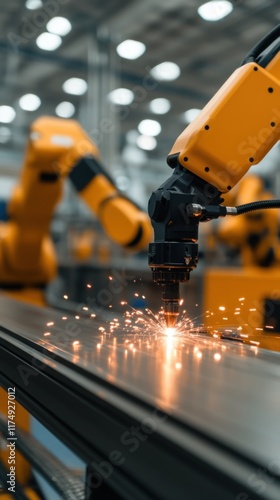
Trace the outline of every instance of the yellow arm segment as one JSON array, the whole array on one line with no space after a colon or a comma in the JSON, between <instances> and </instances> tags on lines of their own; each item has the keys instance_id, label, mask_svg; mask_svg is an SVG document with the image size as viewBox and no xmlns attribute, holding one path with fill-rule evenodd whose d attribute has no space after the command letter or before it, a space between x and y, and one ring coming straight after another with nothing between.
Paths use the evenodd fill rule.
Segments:
<instances>
[{"instance_id":1,"label":"yellow arm segment","mask_svg":"<svg viewBox=\"0 0 280 500\"><path fill-rule=\"evenodd\" d=\"M245 174L252 164L256 164L262 159L279 139L280 129L280 59L278 54L265 69L255 63L248 63L236 70L204 108L193 122L186 128L173 145L168 157L168 163L172 164L172 158L179 156L179 163L184 167L217 188L222 193L229 191Z\"/></svg>"},{"instance_id":2,"label":"yellow arm segment","mask_svg":"<svg viewBox=\"0 0 280 500\"><path fill-rule=\"evenodd\" d=\"M1 240L0 251L0 285L11 284L36 285L45 284L56 275L56 263L55 252L49 234L49 229L54 210L61 197L64 178L69 176L83 199L92 211L97 214L109 237L119 245L136 250L144 248L151 239L151 226L148 216L131 201L122 196L100 164L98 150L78 123L73 120L67 120L51 117L41 117L32 124L20 181L13 193L8 209L10 221L0 229Z\"/></svg>"},{"instance_id":3,"label":"yellow arm segment","mask_svg":"<svg viewBox=\"0 0 280 500\"><path fill-rule=\"evenodd\" d=\"M220 220L217 236L224 243L236 249L240 250L241 262L242 266L247 267L253 266L262 267L269 267L279 265L279 240L278 236L279 224L279 214L277 209L272 209L268 210L260 210L244 214L237 217L230 217ZM246 204L255 201L273 199L272 194L265 189L263 181L259 176L253 175L246 175L232 191L225 196L224 204L233 206Z\"/></svg>"}]
</instances>

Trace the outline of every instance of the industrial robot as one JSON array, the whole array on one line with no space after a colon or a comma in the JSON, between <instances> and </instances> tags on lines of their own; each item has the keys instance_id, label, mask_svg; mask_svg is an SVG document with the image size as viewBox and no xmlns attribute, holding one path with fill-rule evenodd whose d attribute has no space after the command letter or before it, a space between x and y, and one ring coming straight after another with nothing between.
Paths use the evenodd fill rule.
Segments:
<instances>
[{"instance_id":1,"label":"industrial robot","mask_svg":"<svg viewBox=\"0 0 280 500\"><path fill-rule=\"evenodd\" d=\"M228 207L223 205L224 195L231 190L243 177L252 165L258 164L278 140L280 132L280 24L259 42L246 56L241 65L229 78L194 120L176 140L167 158L167 162L174 173L152 195L149 201L149 212L154 230L154 241L149 248L149 265L153 273L153 280L163 287L163 306L167 327L174 327L179 314L180 292L180 283L187 283L190 278L190 272L198 265L198 229L200 223L228 215L234 216L263 208L273 208L280 207L280 200L269 200L246 204L239 207Z\"/></svg>"}]
</instances>

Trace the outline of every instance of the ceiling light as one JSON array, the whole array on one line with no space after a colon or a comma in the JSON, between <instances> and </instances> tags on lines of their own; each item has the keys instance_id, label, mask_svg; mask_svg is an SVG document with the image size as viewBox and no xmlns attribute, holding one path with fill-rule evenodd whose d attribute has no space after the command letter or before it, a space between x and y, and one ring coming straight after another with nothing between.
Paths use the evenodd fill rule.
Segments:
<instances>
[{"instance_id":1,"label":"ceiling light","mask_svg":"<svg viewBox=\"0 0 280 500\"><path fill-rule=\"evenodd\" d=\"M202 5L198 8L198 13L204 20L211 21L217 21L223 18L232 12L233 8L233 6L231 2L227 0L216 0L218 1L213 0L206 3Z\"/></svg>"},{"instance_id":2,"label":"ceiling light","mask_svg":"<svg viewBox=\"0 0 280 500\"><path fill-rule=\"evenodd\" d=\"M37 110L40 106L41 104L41 100L37 95L33 94L25 94L27 95L23 95L19 100L19 104L22 109L26 111L33 111Z\"/></svg>"},{"instance_id":3,"label":"ceiling light","mask_svg":"<svg viewBox=\"0 0 280 500\"><path fill-rule=\"evenodd\" d=\"M137 140L137 144L139 148L150 151L151 150L155 149L157 145L157 141L155 138L155 137L144 135L140 135Z\"/></svg>"},{"instance_id":4,"label":"ceiling light","mask_svg":"<svg viewBox=\"0 0 280 500\"><path fill-rule=\"evenodd\" d=\"M150 70L151 75L157 80L162 81L170 81L174 80L178 78L181 72L179 66L176 64L172 62L164 62L159 64Z\"/></svg>"},{"instance_id":5,"label":"ceiling light","mask_svg":"<svg viewBox=\"0 0 280 500\"><path fill-rule=\"evenodd\" d=\"M161 130L161 126L159 122L155 120L145 119L140 122L138 126L138 129L141 134L149 136L156 136L160 134Z\"/></svg>"},{"instance_id":6,"label":"ceiling light","mask_svg":"<svg viewBox=\"0 0 280 500\"><path fill-rule=\"evenodd\" d=\"M72 26L70 22L67 18L61 17L54 17L48 22L46 27L49 32L57 35L64 36L68 34L71 30Z\"/></svg>"},{"instance_id":7,"label":"ceiling light","mask_svg":"<svg viewBox=\"0 0 280 500\"><path fill-rule=\"evenodd\" d=\"M63 84L63 89L66 93L74 95L83 95L87 90L88 86L86 81L80 78L74 78L76 77L66 80Z\"/></svg>"},{"instance_id":8,"label":"ceiling light","mask_svg":"<svg viewBox=\"0 0 280 500\"><path fill-rule=\"evenodd\" d=\"M110 101L115 104L120 105L127 105L131 104L134 98L134 95L132 91L126 88L119 88L110 92L108 96Z\"/></svg>"},{"instance_id":9,"label":"ceiling light","mask_svg":"<svg viewBox=\"0 0 280 500\"><path fill-rule=\"evenodd\" d=\"M5 144L3 143L7 143L10 139L12 134L10 129L8 127L2 126L0 128L0 143Z\"/></svg>"},{"instance_id":10,"label":"ceiling light","mask_svg":"<svg viewBox=\"0 0 280 500\"><path fill-rule=\"evenodd\" d=\"M163 114L167 113L170 109L171 108L171 104L169 100L165 98L157 98L151 101L149 106L151 111L156 114Z\"/></svg>"},{"instance_id":11,"label":"ceiling light","mask_svg":"<svg viewBox=\"0 0 280 500\"><path fill-rule=\"evenodd\" d=\"M127 39L119 44L116 49L117 53L122 57L126 59L133 60L138 58L145 52L146 48L145 44L141 42L135 40Z\"/></svg>"},{"instance_id":12,"label":"ceiling light","mask_svg":"<svg viewBox=\"0 0 280 500\"><path fill-rule=\"evenodd\" d=\"M10 123L15 119L16 113L16 112L14 108L10 106L9 106L4 105L0 106L0 122L3 123Z\"/></svg>"},{"instance_id":13,"label":"ceiling light","mask_svg":"<svg viewBox=\"0 0 280 500\"><path fill-rule=\"evenodd\" d=\"M50 51L56 50L60 45L61 45L62 41L61 37L55 34L45 32L38 36L37 40L36 38L36 43L39 48L43 50Z\"/></svg>"},{"instance_id":14,"label":"ceiling light","mask_svg":"<svg viewBox=\"0 0 280 500\"><path fill-rule=\"evenodd\" d=\"M200 113L201 109L193 108L191 109L190 109L184 113L184 118L187 123L191 123L198 115Z\"/></svg>"},{"instance_id":15,"label":"ceiling light","mask_svg":"<svg viewBox=\"0 0 280 500\"><path fill-rule=\"evenodd\" d=\"M34 10L39 8L43 5L41 0L27 0L25 6L30 10Z\"/></svg>"},{"instance_id":16,"label":"ceiling light","mask_svg":"<svg viewBox=\"0 0 280 500\"><path fill-rule=\"evenodd\" d=\"M57 115L58 116L62 118L69 118L73 116L75 112L75 106L70 102L64 101L57 105L55 112Z\"/></svg>"}]
</instances>

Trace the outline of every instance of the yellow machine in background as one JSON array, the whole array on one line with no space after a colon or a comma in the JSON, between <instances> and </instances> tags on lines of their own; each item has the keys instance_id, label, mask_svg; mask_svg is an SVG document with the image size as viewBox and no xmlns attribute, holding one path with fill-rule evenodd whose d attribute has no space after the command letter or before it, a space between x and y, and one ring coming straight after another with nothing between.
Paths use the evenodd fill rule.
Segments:
<instances>
[{"instance_id":1,"label":"yellow machine in background","mask_svg":"<svg viewBox=\"0 0 280 500\"><path fill-rule=\"evenodd\" d=\"M112 180L100 164L98 149L76 121L49 117L42 117L32 124L20 181L13 194L7 210L11 220L1 227L0 262L0 285L44 285L56 276L56 255L50 236L50 223L56 206L61 199L64 179L69 177L83 200L98 217L107 235L116 243L122 247L136 251L146 247L151 238L151 229L150 222L146 214L117 190Z\"/></svg>"},{"instance_id":2,"label":"yellow machine in background","mask_svg":"<svg viewBox=\"0 0 280 500\"><path fill-rule=\"evenodd\" d=\"M148 216L134 203L121 194L116 188L113 181L100 164L98 149L76 121L49 117L41 117L32 124L20 180L12 195L8 208L9 222L1 225L0 230L0 287L9 295L20 300L41 306L45 305L44 292L43 287L55 277L57 272L56 252L50 236L50 226L55 208L62 196L64 179L70 178L80 196L99 219L107 235L117 244L127 249L137 251L146 247L151 238L151 226ZM35 492L28 489L31 473L30 466L17 451L17 481L26 488L26 495L32 500L38 498ZM16 425L26 431L29 427L29 415L17 402ZM6 413L7 394L0 388L0 411ZM6 451L0 451L0 459L5 463L8 455ZM10 495L0 494L1 499L11 499Z\"/></svg>"},{"instance_id":3,"label":"yellow machine in background","mask_svg":"<svg viewBox=\"0 0 280 500\"><path fill-rule=\"evenodd\" d=\"M217 233L217 239L230 247L240 251L241 265L245 267L250 266L266 267L279 266L280 262L279 221L279 210L275 209L269 210L259 210L243 214L238 217L229 217L220 220ZM265 189L264 182L258 175L246 175L233 190L224 197L224 205L231 205L235 206L262 200L273 199L272 193Z\"/></svg>"},{"instance_id":4,"label":"yellow machine in background","mask_svg":"<svg viewBox=\"0 0 280 500\"><path fill-rule=\"evenodd\" d=\"M241 335L240 340L252 342L256 345L269 349L280 350L280 332L277 331L276 306L280 299L280 252L279 229L279 210L273 209L269 210L258 210L235 217L221 219L217 233L217 238L231 248L237 249L240 253L241 267L215 267L207 269L205 273L204 305L205 315L205 324L213 329L230 332L231 329ZM255 175L246 175L234 190L226 195L224 203L236 206L256 201L273 199L272 194L266 190L262 179ZM224 282L227 288L222 295L218 293Z\"/></svg>"}]
</instances>

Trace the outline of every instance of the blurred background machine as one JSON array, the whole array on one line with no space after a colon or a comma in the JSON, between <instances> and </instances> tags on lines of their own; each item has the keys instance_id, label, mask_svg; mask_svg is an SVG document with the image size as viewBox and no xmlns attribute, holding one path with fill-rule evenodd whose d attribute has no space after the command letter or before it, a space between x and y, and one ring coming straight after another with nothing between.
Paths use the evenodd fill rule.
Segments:
<instances>
[{"instance_id":1,"label":"blurred background machine","mask_svg":"<svg viewBox=\"0 0 280 500\"><path fill-rule=\"evenodd\" d=\"M57 258L57 276L45 290L48 303L60 310L37 308L1 297L0 378L3 388L15 384L17 398L44 426L32 419L33 434L45 445L51 443L51 457L33 441L28 449L28 422L18 413L17 427L21 430L21 453L39 463L44 463L59 496L41 481L28 482L32 490L18 491L19 497L56 499L67 496L82 497L85 476L100 480L100 463L104 465L105 479L93 498L156 498L174 498L173 484L168 477L176 472L176 498L185 498L187 490L192 498L210 497L226 499L279 498L279 474L277 470L278 422L278 354L261 351L260 346L278 349L276 335L272 344L267 341L277 329L276 318L269 312L277 308L279 282L274 267L262 269L245 265L255 254L248 242L230 231L230 239L218 221L200 228L200 264L182 297L187 307L186 316L192 320L184 323L179 338L162 337L156 318L144 326L139 337L132 338L117 327L114 335L104 333L110 323L122 318L123 302L145 315L148 307L156 316L161 304L160 289L152 282L145 249L135 254L121 246L115 224L111 226L117 240L114 244L106 235L99 221L79 198L63 168L65 178L58 186L63 194L51 220L58 192L52 198L42 225L30 205L30 220L36 220L42 237L50 223L47 247L55 250ZM96 145L122 200L132 199L127 212L145 213L150 195L166 178L165 158L184 125L190 123L241 61L248 49L279 22L276 0L261 0L202 2L177 0L173 3L157 0L140 2L118 0L67 2L2 0L0 20L1 95L0 110L0 192L3 242L10 226L11 241L16 242L16 231L8 221L7 206L17 193L10 205L19 220L26 220L20 206L19 190L15 190L23 163L28 169L20 181L29 189L34 179L32 162L22 160L30 128L36 133L29 137L29 153L40 143L42 116L49 117L45 123L53 131L65 118L81 135L80 123L91 143ZM273 247L277 256L277 216L261 216L261 240L256 220L237 221L244 231L252 229L251 243L259 242L258 261L262 260L266 247ZM259 171L273 197L279 197L279 149L278 143ZM18 465L18 483L27 484L31 469L23 459ZM154 410L167 419L152 433L150 417ZM132 453L119 438L129 430L124 439L137 439L140 449ZM60 463L56 462L61 450L46 428L68 445ZM258 180L248 180L253 197L265 190ZM25 298L42 303L42 289L32 289ZM45 180L55 178L49 164L38 166ZM115 449L123 454L115 456L114 473L104 463ZM28 247L35 234L27 222L23 242ZM19 246L12 262L23 272ZM1 448L5 446L6 417L0 421L2 437ZM240 246L238 253L225 251L225 242ZM144 422L147 433L136 436L132 432ZM52 251L50 271L44 282L56 274ZM60 130L54 134L56 147L63 147ZM93 461L98 467L85 473L86 465ZM9 294L21 298L23 291L12 289ZM34 255L26 253L30 264L34 266ZM248 338L243 328L252 322ZM163 463L165 479L159 489L154 486L162 481ZM65 317L70 325L65 340ZM70 448L79 455L82 462L70 454ZM99 321L89 320L89 314L96 314ZM31 273L26 272L29 283L34 284ZM265 311L267 332L262 331ZM1 405L6 405L6 396L1 395ZM17 369L18 365L26 368L22 375ZM96 437L92 423L101 431ZM17 271L11 281L17 286ZM273 407L274 414L261 409ZM115 461L127 459L120 467ZM258 469L266 470L260 479ZM5 273L2 284L10 280ZM202 324L213 327L210 333ZM240 418L235 418L236 407Z\"/></svg>"}]
</instances>

